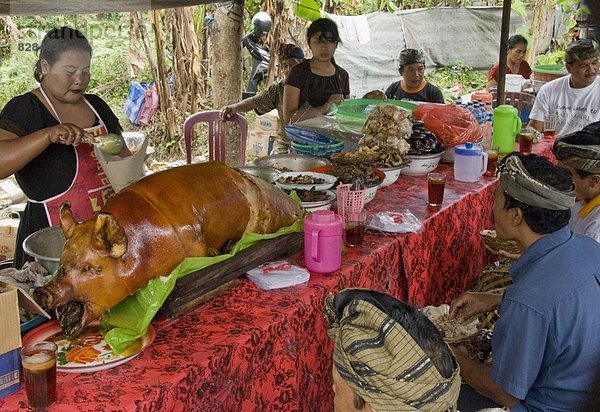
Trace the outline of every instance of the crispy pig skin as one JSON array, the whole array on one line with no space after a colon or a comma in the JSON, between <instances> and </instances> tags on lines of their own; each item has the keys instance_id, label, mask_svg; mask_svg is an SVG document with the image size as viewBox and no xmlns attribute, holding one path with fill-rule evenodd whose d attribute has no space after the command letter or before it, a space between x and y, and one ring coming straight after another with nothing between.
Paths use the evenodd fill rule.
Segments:
<instances>
[{"instance_id":1,"label":"crispy pig skin","mask_svg":"<svg viewBox=\"0 0 600 412\"><path fill-rule=\"evenodd\" d=\"M217 162L209 162L179 167L153 174L125 188L108 201L104 209L95 218L79 223L73 217L68 203L61 210L61 226L67 240L62 254L58 277L46 286L36 290L33 297L43 306L52 309L74 301L82 303L84 310L77 323L69 326L71 334L78 332L87 324L145 285L150 279L169 274L185 257L217 255L222 249L240 239L244 232L270 233L289 225L302 216L302 208L281 190L261 180Z\"/></svg>"}]
</instances>

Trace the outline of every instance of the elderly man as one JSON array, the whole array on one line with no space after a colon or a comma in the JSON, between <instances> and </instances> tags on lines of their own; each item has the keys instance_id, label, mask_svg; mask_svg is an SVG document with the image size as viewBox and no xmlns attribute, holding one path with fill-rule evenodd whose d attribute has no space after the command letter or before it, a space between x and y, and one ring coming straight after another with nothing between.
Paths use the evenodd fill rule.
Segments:
<instances>
[{"instance_id":1,"label":"elderly man","mask_svg":"<svg viewBox=\"0 0 600 412\"><path fill-rule=\"evenodd\" d=\"M570 74L545 84L537 95L531 112L529 125L541 132L543 131L545 115L554 114L558 117L555 130L556 135L564 135L572 133L581 129L590 123L600 120L600 80L598 76L600 51L597 44L593 40L583 39L571 42L565 49L565 67Z\"/></svg>"},{"instance_id":2,"label":"elderly man","mask_svg":"<svg viewBox=\"0 0 600 412\"><path fill-rule=\"evenodd\" d=\"M426 60L424 51L415 49L405 49L400 52L399 59L399 72L402 77L402 80L392 83L387 89L385 94L388 99L394 99L398 100L407 99L415 101L438 103L444 103L444 98L441 91L435 86L427 82L424 78Z\"/></svg>"},{"instance_id":3,"label":"elderly man","mask_svg":"<svg viewBox=\"0 0 600 412\"><path fill-rule=\"evenodd\" d=\"M450 317L466 318L500 307L500 317L495 327L492 339L493 364L490 368L469 358L459 351L455 352L462 371L463 379L478 392L504 406L510 406L512 412L529 411L576 411L589 392L596 373L600 367L600 323L597 318L600 311L600 245L588 237L572 233L567 226L575 199L572 181L567 171L553 165L545 158L534 155L511 154L505 158L499 169L500 184L494 195L495 200L493 211L498 238L518 241L524 252L508 270L514 282L502 295L486 293L464 293L451 304Z\"/></svg>"},{"instance_id":4,"label":"elderly man","mask_svg":"<svg viewBox=\"0 0 600 412\"><path fill-rule=\"evenodd\" d=\"M334 402L335 412L373 411L377 412L422 410L427 411L442 411L455 410L460 386L460 372L449 348L433 324L415 308L381 292L359 289L346 289L326 299L326 313L331 325L328 332L334 343L333 389L335 394Z\"/></svg>"},{"instance_id":5,"label":"elderly man","mask_svg":"<svg viewBox=\"0 0 600 412\"><path fill-rule=\"evenodd\" d=\"M600 122L596 122L581 130L556 141L553 147L553 153L559 161L558 165L567 169L571 174L575 185L576 203L572 210L569 226L573 232L584 234L600 242L600 132L598 128Z\"/></svg>"}]
</instances>

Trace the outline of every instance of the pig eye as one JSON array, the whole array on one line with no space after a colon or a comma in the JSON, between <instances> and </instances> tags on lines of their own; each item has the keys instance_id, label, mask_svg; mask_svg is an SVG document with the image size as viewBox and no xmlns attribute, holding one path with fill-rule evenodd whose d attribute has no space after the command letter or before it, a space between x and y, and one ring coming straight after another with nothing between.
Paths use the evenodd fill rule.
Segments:
<instances>
[{"instance_id":1,"label":"pig eye","mask_svg":"<svg viewBox=\"0 0 600 412\"><path fill-rule=\"evenodd\" d=\"M86 272L94 275L98 274L102 272L102 268L99 266L95 266L87 264L87 265L82 266L80 270L85 273Z\"/></svg>"}]
</instances>

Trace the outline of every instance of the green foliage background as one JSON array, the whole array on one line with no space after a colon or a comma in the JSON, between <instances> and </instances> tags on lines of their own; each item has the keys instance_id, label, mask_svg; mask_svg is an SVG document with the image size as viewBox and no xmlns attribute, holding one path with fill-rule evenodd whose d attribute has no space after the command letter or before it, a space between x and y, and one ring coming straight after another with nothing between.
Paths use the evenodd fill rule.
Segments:
<instances>
[{"instance_id":1,"label":"green foliage background","mask_svg":"<svg viewBox=\"0 0 600 412\"><path fill-rule=\"evenodd\" d=\"M32 76L37 57L35 48L39 46L45 33L53 27L69 26L81 30L90 42L93 51L90 83L86 92L101 96L111 107L120 120L123 127L127 128L129 122L124 115L123 106L129 87L129 64L128 49L129 45L128 16L123 12L97 15L26 17L13 17L13 22L24 33L23 37L11 43L10 50L0 62L0 75L3 85L0 89L0 107L4 106L10 99L38 87L38 84Z\"/></svg>"}]
</instances>

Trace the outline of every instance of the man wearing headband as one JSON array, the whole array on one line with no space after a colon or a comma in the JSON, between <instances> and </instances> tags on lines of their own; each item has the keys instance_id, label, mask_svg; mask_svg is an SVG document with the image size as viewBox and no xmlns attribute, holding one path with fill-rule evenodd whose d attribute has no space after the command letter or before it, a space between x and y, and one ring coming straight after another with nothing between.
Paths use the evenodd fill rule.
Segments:
<instances>
[{"instance_id":1,"label":"man wearing headband","mask_svg":"<svg viewBox=\"0 0 600 412\"><path fill-rule=\"evenodd\" d=\"M455 351L465 381L478 392L504 406L510 406L512 412L529 411L576 411L589 392L596 372L600 367L600 323L597 318L600 311L600 244L586 236L575 234L567 227L571 209L575 202L575 193L569 173L543 157L513 153L505 158L499 168L500 184L494 195L493 215L498 238L516 241L524 251L508 270L514 282L501 294L467 292L451 303L450 318L469 318L474 315L500 308L500 315L492 336L493 362L491 368L469 358L459 351Z\"/></svg>"},{"instance_id":2,"label":"man wearing headband","mask_svg":"<svg viewBox=\"0 0 600 412\"><path fill-rule=\"evenodd\" d=\"M416 410L431 411L455 411L460 387L460 372L452 353L435 326L415 308L383 293L364 289L346 289L326 299L325 310L330 325L328 333L334 343L333 370L334 407L336 412L352 412L359 411L372 412L412 411Z\"/></svg>"},{"instance_id":3,"label":"man wearing headband","mask_svg":"<svg viewBox=\"0 0 600 412\"><path fill-rule=\"evenodd\" d=\"M597 43L589 39L582 39L571 42L565 49L565 66L570 75L553 80L542 86L537 95L531 112L529 125L541 132L543 131L545 115L554 114L558 117L555 131L557 135L565 135L580 130L588 124L600 120L600 79L598 79L600 50Z\"/></svg>"},{"instance_id":4,"label":"man wearing headband","mask_svg":"<svg viewBox=\"0 0 600 412\"><path fill-rule=\"evenodd\" d=\"M401 80L393 83L387 88L385 94L388 99L394 99L398 100L407 99L415 101L419 101L437 103L444 103L444 98L441 91L436 87L428 82L424 79L425 67L426 62L424 52L416 49L405 49L400 52L399 59L399 72L402 77Z\"/></svg>"},{"instance_id":5,"label":"man wearing headband","mask_svg":"<svg viewBox=\"0 0 600 412\"><path fill-rule=\"evenodd\" d=\"M567 169L571 174L575 186L576 202L571 211L569 226L573 232L584 234L600 242L600 132L599 128L600 122L596 122L579 131L560 139L557 139L553 147L553 152L558 161L558 165Z\"/></svg>"},{"instance_id":6,"label":"man wearing headband","mask_svg":"<svg viewBox=\"0 0 600 412\"><path fill-rule=\"evenodd\" d=\"M231 105L224 107L221 114L223 120L238 112L244 113L254 109L257 115L262 115L271 111L277 109L280 121L278 135L275 141L271 154L277 154L288 153L290 148L290 141L283 129L283 92L285 80L291 69L304 60L304 54L302 49L292 44L284 44L280 46L279 59L282 77L282 80L269 85L265 90L253 96Z\"/></svg>"}]
</instances>

